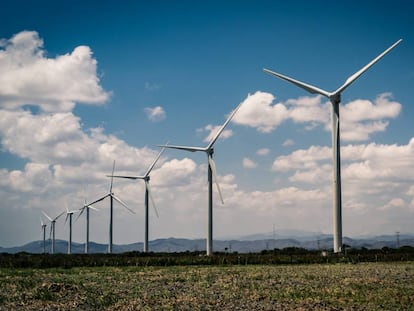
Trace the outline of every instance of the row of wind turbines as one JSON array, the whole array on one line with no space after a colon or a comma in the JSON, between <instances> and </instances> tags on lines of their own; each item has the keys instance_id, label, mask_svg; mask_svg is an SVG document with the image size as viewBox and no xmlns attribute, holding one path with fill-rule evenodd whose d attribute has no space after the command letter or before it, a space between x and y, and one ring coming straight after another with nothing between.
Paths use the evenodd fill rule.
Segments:
<instances>
[{"instance_id":1,"label":"row of wind turbines","mask_svg":"<svg viewBox=\"0 0 414 311\"><path fill-rule=\"evenodd\" d=\"M162 149L145 174L138 176L128 176L114 175L115 165L115 160L113 165L112 174L107 176L111 178L109 193L98 199L88 204L85 202L84 206L78 210L72 211L66 210L66 219L65 224L69 218L69 234L68 253L71 253L72 231L72 214L79 212L78 218L86 209L86 235L85 252L89 253L89 209L96 209L92 205L109 197L110 199L110 212L109 235L108 253L112 253L113 231L113 199L122 205L132 213L133 211L113 193L113 178L124 178L134 180L142 179L145 183L145 227L144 252L148 252L149 212L149 198L158 218L158 213L155 207L154 201L152 197L149 183L151 171L166 148L182 150L192 152L206 152L208 163L208 215L207 228L206 251L207 256L213 255L213 179L215 183L222 203L224 204L222 193L217 178L216 166L213 157L215 143L225 128L240 108L242 104L241 102L232 112L211 140L206 147L199 147L175 145L159 145ZM332 125L333 176L333 249L335 253L342 252L342 203L340 153L340 127L339 108L342 92L351 85L354 81L398 45L403 40L400 39L366 65L349 77L339 88L332 92L329 92L322 89L268 69L262 69L267 73L281 79L291 83L313 94L319 94L328 98L332 105L331 113ZM65 213L64 211L54 218L49 217L47 214L43 212L50 222L50 235L52 239L51 253L53 254L55 250L55 228L56 220ZM46 226L41 219L43 234L43 245L45 253Z\"/></svg>"}]
</instances>

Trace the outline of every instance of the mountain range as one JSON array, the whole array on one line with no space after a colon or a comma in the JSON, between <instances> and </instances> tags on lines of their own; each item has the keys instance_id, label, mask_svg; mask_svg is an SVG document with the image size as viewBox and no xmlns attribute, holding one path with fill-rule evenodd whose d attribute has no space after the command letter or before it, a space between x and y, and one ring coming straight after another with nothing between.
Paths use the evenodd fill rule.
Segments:
<instances>
[{"instance_id":1,"label":"mountain range","mask_svg":"<svg viewBox=\"0 0 414 311\"><path fill-rule=\"evenodd\" d=\"M214 251L247 253L252 252L259 252L264 250L281 249L288 247L292 247L303 248L311 250L331 250L333 243L332 235L317 233L297 232L293 232L256 234L237 238L232 238L220 240L214 240ZM396 235L386 235L354 238L344 237L343 243L353 248L380 249L384 247L396 248L398 246L409 246L414 247L414 234L400 234L398 241ZM197 251L205 251L206 247L206 243L205 239L164 238L154 240L149 242L149 249L153 252L174 252ZM43 253L43 241L37 240L21 246L11 247L6 248L0 247L0 253L17 253L21 252L34 253ZM134 251L143 252L143 242L138 242L129 244L113 245L113 252L118 253ZM108 245L90 242L90 253L106 253ZM56 240L55 253L67 253L68 243L64 240ZM72 242L72 253L84 253L84 243L80 243ZM46 252L50 252L51 244L51 240L46 240Z\"/></svg>"}]
</instances>

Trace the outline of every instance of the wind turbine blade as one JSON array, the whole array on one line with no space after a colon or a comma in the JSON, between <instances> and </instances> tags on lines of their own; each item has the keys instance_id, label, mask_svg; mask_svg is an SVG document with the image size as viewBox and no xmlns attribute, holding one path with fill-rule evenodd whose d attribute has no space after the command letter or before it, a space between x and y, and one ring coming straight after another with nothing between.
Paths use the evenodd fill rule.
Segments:
<instances>
[{"instance_id":1,"label":"wind turbine blade","mask_svg":"<svg viewBox=\"0 0 414 311\"><path fill-rule=\"evenodd\" d=\"M113 167L111 177L110 189L110 193L112 193L113 181L114 172L115 168L115 159L113 162Z\"/></svg>"},{"instance_id":2,"label":"wind turbine blade","mask_svg":"<svg viewBox=\"0 0 414 311\"><path fill-rule=\"evenodd\" d=\"M269 74L277 77L281 79L289 82L313 94L320 94L324 96L329 98L330 94L330 93L323 90L319 88L314 86L300 81L287 76L264 68L263 71Z\"/></svg>"},{"instance_id":3,"label":"wind turbine blade","mask_svg":"<svg viewBox=\"0 0 414 311\"><path fill-rule=\"evenodd\" d=\"M69 214L67 211L65 220L64 224L66 225L68 217L69 217L70 213Z\"/></svg>"},{"instance_id":4,"label":"wind turbine blade","mask_svg":"<svg viewBox=\"0 0 414 311\"><path fill-rule=\"evenodd\" d=\"M165 147L162 147L161 151L160 151L155 159L148 169L144 176L146 177L149 176L150 173L157 162L161 156L165 149ZM168 142L165 144L168 145Z\"/></svg>"},{"instance_id":5,"label":"wind turbine blade","mask_svg":"<svg viewBox=\"0 0 414 311\"><path fill-rule=\"evenodd\" d=\"M52 235L52 227L53 227L51 224L50 229L49 239L51 239Z\"/></svg>"},{"instance_id":6,"label":"wind turbine blade","mask_svg":"<svg viewBox=\"0 0 414 311\"><path fill-rule=\"evenodd\" d=\"M84 208L83 206L80 210L79 208L80 212L76 218L75 221L76 222L80 217L83 213L86 207L85 205Z\"/></svg>"},{"instance_id":7,"label":"wind turbine blade","mask_svg":"<svg viewBox=\"0 0 414 311\"><path fill-rule=\"evenodd\" d=\"M399 44L403 41L400 39L392 45L369 63L348 78L343 85L334 92L334 94L338 94L342 92L344 90L359 77L366 71L376 63Z\"/></svg>"},{"instance_id":8,"label":"wind turbine blade","mask_svg":"<svg viewBox=\"0 0 414 311\"><path fill-rule=\"evenodd\" d=\"M45 216L45 218L46 216L49 221L53 221L51 217L49 217L43 210L42 212Z\"/></svg>"},{"instance_id":9,"label":"wind turbine blade","mask_svg":"<svg viewBox=\"0 0 414 311\"><path fill-rule=\"evenodd\" d=\"M41 226L43 227L44 225L42 218L40 217Z\"/></svg>"},{"instance_id":10,"label":"wind turbine blade","mask_svg":"<svg viewBox=\"0 0 414 311\"><path fill-rule=\"evenodd\" d=\"M118 202L122 205L128 210L132 213L135 214L135 212L129 208L126 204L127 203L125 203L117 197L116 196L112 194L111 196Z\"/></svg>"},{"instance_id":11,"label":"wind turbine blade","mask_svg":"<svg viewBox=\"0 0 414 311\"><path fill-rule=\"evenodd\" d=\"M225 122L217 132L213 138L210 142L206 149L210 149L214 144L215 142L221 134L227 125L231 120L235 114L239 109L241 106L243 102L241 102L231 113Z\"/></svg>"},{"instance_id":12,"label":"wind turbine blade","mask_svg":"<svg viewBox=\"0 0 414 311\"><path fill-rule=\"evenodd\" d=\"M131 179L133 180L145 178L142 176L131 176L115 175L106 175L106 177L117 178L122 178Z\"/></svg>"},{"instance_id":13,"label":"wind turbine blade","mask_svg":"<svg viewBox=\"0 0 414 311\"><path fill-rule=\"evenodd\" d=\"M87 208L94 209L92 210L99 211L99 209L92 206L91 205L87 205Z\"/></svg>"},{"instance_id":14,"label":"wind turbine blade","mask_svg":"<svg viewBox=\"0 0 414 311\"><path fill-rule=\"evenodd\" d=\"M59 214L59 215L54 218L54 222L55 221L64 214L66 213L64 210L63 212Z\"/></svg>"},{"instance_id":15,"label":"wind turbine blade","mask_svg":"<svg viewBox=\"0 0 414 311\"><path fill-rule=\"evenodd\" d=\"M175 149L184 150L192 152L202 151L205 152L206 150L206 148L200 147L181 146L177 145L159 145L157 146L171 149Z\"/></svg>"},{"instance_id":16,"label":"wind turbine blade","mask_svg":"<svg viewBox=\"0 0 414 311\"><path fill-rule=\"evenodd\" d=\"M145 180L145 185L147 190L153 207L156 215L157 217L158 219L159 217L159 215L156 207L155 202L153 198L151 188L150 186L149 181Z\"/></svg>"},{"instance_id":17,"label":"wind turbine blade","mask_svg":"<svg viewBox=\"0 0 414 311\"><path fill-rule=\"evenodd\" d=\"M222 204L224 204L224 202L222 194L218 181L217 176L215 163L211 155L208 155L208 161L212 171L213 177L215 183L221 200Z\"/></svg>"},{"instance_id":18,"label":"wind turbine blade","mask_svg":"<svg viewBox=\"0 0 414 311\"><path fill-rule=\"evenodd\" d=\"M109 193L93 202L88 204L88 205L92 205L103 200L107 197L111 195L110 193Z\"/></svg>"}]
</instances>

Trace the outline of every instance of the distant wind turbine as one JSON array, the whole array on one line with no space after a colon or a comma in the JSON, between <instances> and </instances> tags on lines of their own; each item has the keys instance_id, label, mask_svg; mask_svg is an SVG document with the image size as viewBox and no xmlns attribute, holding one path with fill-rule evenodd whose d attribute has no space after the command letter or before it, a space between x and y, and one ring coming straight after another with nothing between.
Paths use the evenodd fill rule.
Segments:
<instances>
[{"instance_id":1,"label":"distant wind turbine","mask_svg":"<svg viewBox=\"0 0 414 311\"><path fill-rule=\"evenodd\" d=\"M144 253L148 252L149 230L149 197L153 207L157 217L158 217L158 213L155 204L149 182L150 180L150 173L162 154L166 148L162 148L158 155L149 167L145 174L140 176L127 176L115 175L111 177L122 178L136 180L140 179L145 181L145 230L144 249Z\"/></svg>"},{"instance_id":2,"label":"distant wind turbine","mask_svg":"<svg viewBox=\"0 0 414 311\"><path fill-rule=\"evenodd\" d=\"M206 250L207 256L211 256L213 253L213 190L212 192L213 177L216 184L217 188L222 204L224 204L222 195L219 184L217 180L217 176L215 163L213 159L214 150L213 146L216 141L227 125L231 120L242 104L241 102L232 112L229 116L225 122L217 132L206 147L176 146L178 145L161 145L160 147L190 151L191 152L196 152L198 151L206 153L208 158L208 224L206 244Z\"/></svg>"},{"instance_id":3,"label":"distant wind turbine","mask_svg":"<svg viewBox=\"0 0 414 311\"><path fill-rule=\"evenodd\" d=\"M333 167L333 223L334 245L334 252L337 253L342 251L342 211L341 188L340 148L340 130L339 107L341 100L341 93L366 71L388 53L400 43L403 39L400 39L365 66L348 78L343 85L333 92L328 92L319 88L273 71L266 69L262 69L267 73L289 82L313 94L319 94L328 98L332 105L331 115L332 123Z\"/></svg>"},{"instance_id":4,"label":"distant wind turbine","mask_svg":"<svg viewBox=\"0 0 414 311\"><path fill-rule=\"evenodd\" d=\"M52 237L51 252L51 254L54 254L55 252L55 225L58 218L62 216L65 212L66 211L64 211L58 215L54 218L53 219L46 214L46 213L42 211L42 212L47 218L50 222L50 237Z\"/></svg>"},{"instance_id":5,"label":"distant wind turbine","mask_svg":"<svg viewBox=\"0 0 414 311\"><path fill-rule=\"evenodd\" d=\"M86 199L85 198L85 203L83 207L79 209L80 212L75 220L76 221L82 214L86 209L86 236L85 249L85 253L88 254L89 252L89 209L92 209L98 211L98 209L86 203Z\"/></svg>"},{"instance_id":6,"label":"distant wind turbine","mask_svg":"<svg viewBox=\"0 0 414 311\"><path fill-rule=\"evenodd\" d=\"M110 198L110 213L109 234L109 238L108 253L112 253L113 237L113 201L114 199L122 205L128 210L132 213L135 214L135 212L129 208L126 204L117 197L115 195L112 190L113 184L113 178L115 167L115 160L113 163L113 168L111 176L111 181L109 191L107 194L95 201L89 204L90 206L94 204L103 200L108 197Z\"/></svg>"},{"instance_id":7,"label":"distant wind turbine","mask_svg":"<svg viewBox=\"0 0 414 311\"><path fill-rule=\"evenodd\" d=\"M46 229L47 225L43 222L42 218L40 216L41 227L42 227L43 243L43 254L47 253L46 252Z\"/></svg>"},{"instance_id":8,"label":"distant wind turbine","mask_svg":"<svg viewBox=\"0 0 414 311\"><path fill-rule=\"evenodd\" d=\"M65 225L67 221L69 218L69 232L68 249L68 254L71 254L72 252L72 218L73 214L78 212L78 210L74 210L70 211L67 207L66 210L66 214Z\"/></svg>"}]
</instances>

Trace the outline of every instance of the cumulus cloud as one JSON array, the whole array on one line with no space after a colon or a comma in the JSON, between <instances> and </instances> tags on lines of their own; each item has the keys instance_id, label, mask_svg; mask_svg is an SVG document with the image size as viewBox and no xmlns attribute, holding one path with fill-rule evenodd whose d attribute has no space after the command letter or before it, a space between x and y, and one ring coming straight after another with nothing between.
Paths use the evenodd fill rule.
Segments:
<instances>
[{"instance_id":1,"label":"cumulus cloud","mask_svg":"<svg viewBox=\"0 0 414 311\"><path fill-rule=\"evenodd\" d=\"M388 126L389 122L383 120L386 119L396 118L401 112L401 104L392 100L392 97L390 93L385 93L379 95L373 102L366 100L356 100L342 106L340 111L341 115L341 138L345 141L365 141L369 139L371 134L385 131ZM326 127L330 129L330 126Z\"/></svg>"},{"instance_id":2,"label":"cumulus cloud","mask_svg":"<svg viewBox=\"0 0 414 311\"><path fill-rule=\"evenodd\" d=\"M254 94L249 96L244 100L243 105L233 119L235 123L255 128L260 132L264 133L268 133L274 130L284 122L289 120L295 123L303 124L305 130L312 130L322 125L326 131L331 131L331 125L330 117L331 105L321 96L305 96L294 99L288 99L286 102L274 103L275 98L272 94L258 91ZM341 120L341 137L343 141L365 141L369 139L373 133L381 132L385 131L389 123L387 119L397 118L401 110L401 104L392 100L392 96L389 92L379 95L374 101L364 100L356 100L349 103L344 103L340 106Z\"/></svg>"},{"instance_id":3,"label":"cumulus cloud","mask_svg":"<svg viewBox=\"0 0 414 311\"><path fill-rule=\"evenodd\" d=\"M258 91L254 94L250 95L244 100L242 105L232 120L234 123L244 125L255 128L262 133L269 133L279 126L288 116L288 112L286 108L283 104L273 104L275 97L269 93Z\"/></svg>"},{"instance_id":4,"label":"cumulus cloud","mask_svg":"<svg viewBox=\"0 0 414 311\"><path fill-rule=\"evenodd\" d=\"M15 190L26 192L31 192L44 193L47 188L47 186L53 177L48 165L46 164L33 163L29 163L25 165L25 171L14 170L9 173L9 180L11 188Z\"/></svg>"},{"instance_id":5,"label":"cumulus cloud","mask_svg":"<svg viewBox=\"0 0 414 311\"><path fill-rule=\"evenodd\" d=\"M257 149L256 154L260 156L264 156L268 154L269 154L270 150L271 149L266 148L262 148L258 150Z\"/></svg>"},{"instance_id":6,"label":"cumulus cloud","mask_svg":"<svg viewBox=\"0 0 414 311\"><path fill-rule=\"evenodd\" d=\"M243 157L243 167L246 168L251 169L257 167L257 163L252 160L249 158L245 157L244 159Z\"/></svg>"},{"instance_id":7,"label":"cumulus cloud","mask_svg":"<svg viewBox=\"0 0 414 311\"><path fill-rule=\"evenodd\" d=\"M164 120L166 117L166 113L164 109L160 106L157 106L153 108L149 107L146 107L144 110L146 113L149 120L153 122L158 122Z\"/></svg>"},{"instance_id":8,"label":"cumulus cloud","mask_svg":"<svg viewBox=\"0 0 414 311\"><path fill-rule=\"evenodd\" d=\"M107 101L110 94L102 89L96 69L97 61L93 58L91 49L86 46L78 46L70 53L52 58L46 58L43 46L43 41L35 31L23 31L8 39L2 39L0 46L0 108L15 109L27 105L34 105L45 111L71 111L76 103L100 105Z\"/></svg>"},{"instance_id":9,"label":"cumulus cloud","mask_svg":"<svg viewBox=\"0 0 414 311\"><path fill-rule=\"evenodd\" d=\"M393 197L398 194L408 199L412 197L412 177L414 170L412 165L414 156L414 137L405 145L390 145L373 143L356 145L347 145L342 147L342 178L345 201L347 197L363 202L369 197L371 201L365 205L371 207L374 201L378 200L377 206L384 206L384 200L390 201L389 196ZM328 185L332 180L332 157L331 148L316 146L312 146L307 149L297 150L290 154L277 157L273 163L272 170L289 174L289 182L313 185ZM386 208L392 208L396 204L388 204Z\"/></svg>"},{"instance_id":10,"label":"cumulus cloud","mask_svg":"<svg viewBox=\"0 0 414 311\"><path fill-rule=\"evenodd\" d=\"M284 141L282 145L282 146L286 147L295 145L294 144L294 141L292 139L288 139Z\"/></svg>"},{"instance_id":11,"label":"cumulus cloud","mask_svg":"<svg viewBox=\"0 0 414 311\"><path fill-rule=\"evenodd\" d=\"M208 125L201 129L196 130L199 132L209 132L209 134L205 137L203 141L207 143L209 143L215 136L218 132L222 126L222 125ZM233 137L233 131L229 129L224 129L219 138L220 139L226 139L231 137L232 135Z\"/></svg>"}]
</instances>

